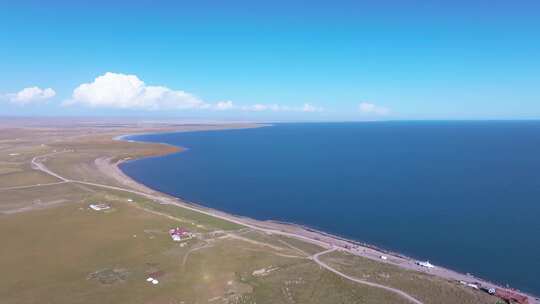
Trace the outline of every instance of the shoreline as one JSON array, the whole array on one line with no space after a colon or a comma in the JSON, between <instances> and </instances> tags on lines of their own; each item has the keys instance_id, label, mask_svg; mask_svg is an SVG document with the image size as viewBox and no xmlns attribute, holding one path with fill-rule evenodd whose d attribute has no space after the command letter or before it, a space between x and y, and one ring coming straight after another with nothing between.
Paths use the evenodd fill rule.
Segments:
<instances>
[{"instance_id":1,"label":"shoreline","mask_svg":"<svg viewBox=\"0 0 540 304\"><path fill-rule=\"evenodd\" d=\"M281 232L280 234L318 245L325 249L334 248L346 253L383 263L394 265L403 269L430 274L457 284L462 281L488 288L494 288L513 291L528 297L530 303L540 303L537 296L511 288L504 287L500 284L468 274L464 274L436 264L436 267L431 269L417 265L418 260L403 254L360 241L346 238L303 225L287 222L283 222L272 220L259 220L239 215L232 214L189 201L151 188L133 179L125 173L120 167L122 163L148 157L156 157L161 155L136 158L121 159L113 163L109 158L99 166L101 171L113 178L122 184L131 188L163 199L169 204L199 212L245 226L261 230ZM115 136L113 140L125 141L146 144L151 142L138 141L126 139L132 136L172 133L178 132L169 130L164 132L137 133ZM185 147L173 145L166 143L151 143L167 145L178 149L175 153L179 153L185 150ZM204 130L192 130L187 132L208 131ZM263 127L269 125L260 125L257 127ZM388 257L383 261L382 256Z\"/></svg>"}]
</instances>

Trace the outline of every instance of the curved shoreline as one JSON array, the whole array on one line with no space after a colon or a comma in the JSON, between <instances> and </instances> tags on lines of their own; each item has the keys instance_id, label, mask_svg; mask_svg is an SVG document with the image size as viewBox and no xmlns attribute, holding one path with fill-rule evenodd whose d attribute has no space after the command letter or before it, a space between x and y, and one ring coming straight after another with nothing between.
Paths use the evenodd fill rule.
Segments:
<instances>
[{"instance_id":1,"label":"curved shoreline","mask_svg":"<svg viewBox=\"0 0 540 304\"><path fill-rule=\"evenodd\" d=\"M417 260L399 253L360 241L348 239L306 226L293 223L268 220L259 220L229 213L185 200L185 199L161 192L133 179L119 167L124 161L133 161L144 158L157 156L144 157L120 160L114 163L108 163L113 172L113 177L123 184L148 193L162 195L173 199L178 207L191 209L246 226L255 226L261 229L274 230L280 231L292 237L313 243L325 248L335 248L353 255L370 259L382 263L391 264L404 269L430 274L453 282L460 281L477 284L487 288L508 289L488 280L476 277L470 274L465 274L440 266L433 269L427 269L416 264ZM164 143L139 141L127 139L132 136L162 134L161 131L141 134L127 134L114 137L114 140L126 141L147 144L151 143L171 146L179 149L176 153L184 151L185 147ZM525 295L529 298L529 303L539 303L537 296L514 289L509 290ZM380 259L383 255L389 258L385 260ZM163 133L176 133L174 130ZM187 132L199 132L197 130Z\"/></svg>"}]
</instances>

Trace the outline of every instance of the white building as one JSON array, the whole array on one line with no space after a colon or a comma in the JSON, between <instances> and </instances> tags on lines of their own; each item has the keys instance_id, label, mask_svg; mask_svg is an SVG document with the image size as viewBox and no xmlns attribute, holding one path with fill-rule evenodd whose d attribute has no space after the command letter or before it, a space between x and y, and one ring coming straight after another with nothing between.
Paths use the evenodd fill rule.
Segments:
<instances>
[{"instance_id":1,"label":"white building","mask_svg":"<svg viewBox=\"0 0 540 304\"><path fill-rule=\"evenodd\" d=\"M434 264L433 266L429 261L422 262L424 261L417 261L416 264L423 267L429 268L432 269L430 268L435 268Z\"/></svg>"},{"instance_id":2,"label":"white building","mask_svg":"<svg viewBox=\"0 0 540 304\"><path fill-rule=\"evenodd\" d=\"M90 204L89 207L94 210L97 211L106 210L112 208L109 205L101 203L96 203L94 204Z\"/></svg>"}]
</instances>

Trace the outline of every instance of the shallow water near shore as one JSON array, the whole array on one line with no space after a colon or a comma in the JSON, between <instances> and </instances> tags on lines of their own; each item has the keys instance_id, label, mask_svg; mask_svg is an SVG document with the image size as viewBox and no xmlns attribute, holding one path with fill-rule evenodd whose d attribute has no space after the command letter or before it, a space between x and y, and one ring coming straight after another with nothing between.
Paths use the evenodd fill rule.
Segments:
<instances>
[{"instance_id":1,"label":"shallow water near shore","mask_svg":"<svg viewBox=\"0 0 540 304\"><path fill-rule=\"evenodd\" d=\"M463 272L470 272L478 276L540 295L540 175L540 121L511 121L459 122L441 121L437 122L385 122L306 124L279 124L265 128L129 136L130 140L166 143L189 148L181 153L126 162L120 168L132 178L154 189L206 206L235 214L263 220L269 219L296 223L419 258Z\"/></svg>"}]
</instances>

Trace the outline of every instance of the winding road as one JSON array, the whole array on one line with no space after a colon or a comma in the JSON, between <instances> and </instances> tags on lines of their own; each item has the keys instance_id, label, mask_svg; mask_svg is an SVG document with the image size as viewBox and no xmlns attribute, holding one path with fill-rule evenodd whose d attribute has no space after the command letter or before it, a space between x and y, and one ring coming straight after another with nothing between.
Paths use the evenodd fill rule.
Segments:
<instances>
[{"instance_id":1,"label":"winding road","mask_svg":"<svg viewBox=\"0 0 540 304\"><path fill-rule=\"evenodd\" d=\"M75 183L93 186L108 189L126 192L146 197L153 200L158 201L162 204L166 204L173 205L190 210L238 224L247 227L267 233L285 236L306 241L310 243L318 245L328 249L308 257L323 268L328 270L337 275L351 281L368 286L385 290L396 294L412 303L419 304L425 304L412 296L401 290L387 286L359 279L343 273L323 262L318 258L323 255L337 250L337 248L332 244L298 234L286 232L274 229L264 228L233 218L234 217L219 214L178 203L173 199L167 197L150 194L130 189L83 181L70 179L64 177L48 169L40 160L52 155L68 152L69 151L61 151L34 157L31 162L32 168L38 170L55 177L66 183Z\"/></svg>"},{"instance_id":2,"label":"winding road","mask_svg":"<svg viewBox=\"0 0 540 304\"><path fill-rule=\"evenodd\" d=\"M316 254L311 257L314 261L322 267L342 277L360 284L366 285L372 287L383 289L396 294L408 300L413 303L419 304L423 304L423 303L410 295L398 289L383 285L363 280L359 279L343 273L331 267L327 264L318 259L320 256L334 251L336 250L336 248L332 248L325 251L320 252Z\"/></svg>"}]
</instances>

